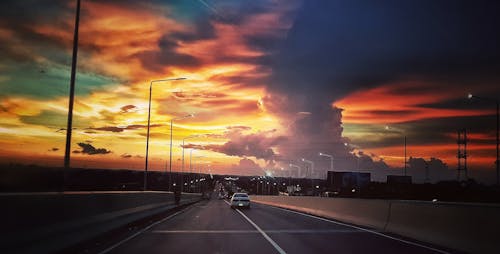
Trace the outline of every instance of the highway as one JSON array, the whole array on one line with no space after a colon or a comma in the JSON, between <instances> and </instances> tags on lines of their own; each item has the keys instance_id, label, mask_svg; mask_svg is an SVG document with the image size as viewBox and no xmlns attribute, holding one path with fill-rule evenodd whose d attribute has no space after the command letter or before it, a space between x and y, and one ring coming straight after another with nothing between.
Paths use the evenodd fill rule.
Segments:
<instances>
[{"instance_id":1,"label":"highway","mask_svg":"<svg viewBox=\"0 0 500 254\"><path fill-rule=\"evenodd\" d=\"M253 203L251 209L231 209L226 200L213 199L196 203L153 224L139 232L107 247L101 254L108 253L118 254L129 253L155 254L166 253L386 253L448 253L437 248L424 244L385 235L380 233L309 215L264 205Z\"/></svg>"}]
</instances>

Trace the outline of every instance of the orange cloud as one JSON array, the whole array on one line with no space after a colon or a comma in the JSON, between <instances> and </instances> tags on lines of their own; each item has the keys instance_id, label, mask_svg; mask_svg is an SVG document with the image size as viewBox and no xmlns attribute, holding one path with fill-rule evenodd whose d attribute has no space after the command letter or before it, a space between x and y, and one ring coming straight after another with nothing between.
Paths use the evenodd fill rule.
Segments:
<instances>
[{"instance_id":1,"label":"orange cloud","mask_svg":"<svg viewBox=\"0 0 500 254\"><path fill-rule=\"evenodd\" d=\"M158 42L161 37L177 31L185 31L191 28L167 17L168 9L164 8L157 10L150 8L137 9L130 6L87 1L82 4L82 8L79 29L79 44L80 50L79 67L91 72L104 74L130 80L143 80L155 75L151 72L145 69L135 54L148 50L159 50ZM57 25L51 24L42 24L32 28L36 33L62 41L66 44L69 51L73 36L74 17L70 17L61 24Z\"/></svg>"},{"instance_id":2,"label":"orange cloud","mask_svg":"<svg viewBox=\"0 0 500 254\"><path fill-rule=\"evenodd\" d=\"M259 63L258 59L271 53L250 43L249 37L256 36L275 39L284 37L293 22L285 15L294 5L272 5L263 12L242 17L241 23L235 24L207 19L213 27L214 35L207 38L183 40L177 38L175 34L197 35L195 25L185 21L174 20L168 7L160 7L140 4L126 5L96 2L83 2L80 29L78 72L94 73L113 78L112 84L92 90L89 94L76 96L74 115L88 126L73 130L73 151L78 149L78 143L89 143L113 152L91 158L94 162L89 162L87 154L72 154L74 166L103 167L143 167L143 159L134 155L145 155L145 128L138 128L147 125L149 81L169 77L187 77L187 80L173 82L155 83L152 95L151 124L156 127L151 129L150 152L151 164L160 169L165 165L165 156L169 149L169 118L189 113L196 113L195 117L174 122L173 151L174 160L180 157L182 150L179 146L183 138L193 134L219 133L234 125L251 126L248 133L277 129L283 129L276 117L267 112L262 100L266 95L264 79L271 74L271 69ZM20 122L20 115L39 117L44 110L67 114L67 97L58 98L34 100L19 98L1 99L0 106L8 112L0 112L9 116L9 127L3 128L6 120L0 122L0 137L14 134L8 144L2 140L5 149L0 154L13 158L17 157L50 158L50 163L62 162L62 150L46 152L55 147L64 147L64 132L41 125ZM60 23L40 22L31 28L33 32L46 38L70 55L73 36L74 16L66 15ZM214 164L226 169L241 159L210 151L196 152L211 158ZM173 53L195 58L198 64L184 65L172 61L167 64L162 63L170 54L163 54L165 38L169 40L166 47ZM190 141L200 145L223 145L229 138L199 138ZM36 146L28 140L37 137ZM1 30L0 34L8 34L10 30ZM173 170L179 170L179 164L174 164ZM124 153L134 157L122 157ZM19 143L28 144L22 148ZM51 120L46 118L48 126ZM81 85L77 80L77 87Z\"/></svg>"},{"instance_id":3,"label":"orange cloud","mask_svg":"<svg viewBox=\"0 0 500 254\"><path fill-rule=\"evenodd\" d=\"M471 116L488 115L494 112L485 110L470 110L452 109L434 108L426 105L443 102L449 100L461 98L465 99L465 95L459 91L436 92L436 89L429 89L435 84L422 82L406 82L385 85L352 93L338 101L331 103L333 107L343 108L343 122L347 123L370 124L401 123L426 119L465 116Z\"/></svg>"},{"instance_id":4,"label":"orange cloud","mask_svg":"<svg viewBox=\"0 0 500 254\"><path fill-rule=\"evenodd\" d=\"M447 163L450 169L456 169L457 165L457 144L443 144L421 145L413 145L409 144L407 147L407 159L411 156L414 157L430 158L432 157L440 159ZM469 157L468 161L470 168L493 168L493 163L495 160L495 156L492 152L494 149L494 145L490 144L469 144L467 148ZM383 158L386 163L394 167L403 167L404 163L404 148L402 144L401 146L395 146L375 148L366 149L366 152L373 153L379 155L378 157Z\"/></svg>"}]
</instances>

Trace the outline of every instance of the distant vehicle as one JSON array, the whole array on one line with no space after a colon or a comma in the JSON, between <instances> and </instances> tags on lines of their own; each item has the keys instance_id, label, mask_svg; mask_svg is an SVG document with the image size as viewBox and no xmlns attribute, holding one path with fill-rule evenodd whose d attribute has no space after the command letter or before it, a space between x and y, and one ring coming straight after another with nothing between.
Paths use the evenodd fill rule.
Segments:
<instances>
[{"instance_id":1,"label":"distant vehicle","mask_svg":"<svg viewBox=\"0 0 500 254\"><path fill-rule=\"evenodd\" d=\"M249 196L245 193L234 193L232 196L230 203L231 207L233 209L237 207L246 208L250 208L250 200Z\"/></svg>"}]
</instances>

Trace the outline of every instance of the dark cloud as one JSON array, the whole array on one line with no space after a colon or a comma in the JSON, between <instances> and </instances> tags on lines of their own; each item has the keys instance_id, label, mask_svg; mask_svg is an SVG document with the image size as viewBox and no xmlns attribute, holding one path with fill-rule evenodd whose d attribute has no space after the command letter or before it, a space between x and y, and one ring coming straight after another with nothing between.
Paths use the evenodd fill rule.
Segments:
<instances>
[{"instance_id":1,"label":"dark cloud","mask_svg":"<svg viewBox=\"0 0 500 254\"><path fill-rule=\"evenodd\" d=\"M375 3L363 0L355 1L306 1L300 11L275 64L274 89L315 93L328 91L328 100L333 101L352 91L411 76L428 77L434 79L453 81L443 85L450 87L457 86L459 80L482 79L486 76L494 78L500 64L500 51L497 46L500 41L500 35L495 32L498 21L499 4L493 1L475 1L473 5L466 1L384 1ZM316 89L310 89L312 83Z\"/></svg>"},{"instance_id":2,"label":"dark cloud","mask_svg":"<svg viewBox=\"0 0 500 254\"><path fill-rule=\"evenodd\" d=\"M126 128L112 126L108 126L106 127L93 128L91 129L102 131L119 132L124 132L122 131Z\"/></svg>"},{"instance_id":3,"label":"dark cloud","mask_svg":"<svg viewBox=\"0 0 500 254\"><path fill-rule=\"evenodd\" d=\"M234 130L247 131L252 129L251 127L247 126L228 126L227 129L230 130Z\"/></svg>"},{"instance_id":4,"label":"dark cloud","mask_svg":"<svg viewBox=\"0 0 500 254\"><path fill-rule=\"evenodd\" d=\"M124 153L126 154L123 154L119 157L125 158L126 159L134 157L130 154Z\"/></svg>"},{"instance_id":5,"label":"dark cloud","mask_svg":"<svg viewBox=\"0 0 500 254\"><path fill-rule=\"evenodd\" d=\"M197 67L201 65L200 60L190 55L178 53L176 50L179 47L178 42L167 39L167 36L165 36L158 41L159 50L155 50L143 51L134 55L133 57L137 57L141 61L143 68L155 71L160 71L165 69L163 68L170 66L193 67Z\"/></svg>"},{"instance_id":6,"label":"dark cloud","mask_svg":"<svg viewBox=\"0 0 500 254\"><path fill-rule=\"evenodd\" d=\"M211 17L202 14L195 17L195 20L192 21L194 29L189 32L174 32L168 35L168 37L173 39L178 40L185 42L190 42L194 41L212 39L216 38L215 31L213 26L211 22L207 22Z\"/></svg>"},{"instance_id":7,"label":"dark cloud","mask_svg":"<svg viewBox=\"0 0 500 254\"><path fill-rule=\"evenodd\" d=\"M96 148L92 145L87 143L78 143L78 147L79 146L83 149L80 151L76 150L72 152L75 153L81 153L91 155L102 154L106 154L111 153L111 151L104 148Z\"/></svg>"},{"instance_id":8,"label":"dark cloud","mask_svg":"<svg viewBox=\"0 0 500 254\"><path fill-rule=\"evenodd\" d=\"M131 130L142 129L147 127L147 125L130 125L122 127L115 126L95 127L91 127L87 129L94 130L102 131L117 132L122 132L126 130ZM153 124L149 126L151 127L149 128L160 127L163 125L159 124ZM96 132L89 131L85 133L94 133Z\"/></svg>"},{"instance_id":9,"label":"dark cloud","mask_svg":"<svg viewBox=\"0 0 500 254\"><path fill-rule=\"evenodd\" d=\"M230 140L221 145L217 145L213 144L205 145L188 144L183 147L188 148L193 148L201 150L208 150L217 152L232 156L249 157L254 157L258 159L262 159L268 162L271 162L279 158L273 148L285 142L287 138L283 136L278 136L274 134L275 130L256 132L258 133L244 134L241 128L234 128L229 130L222 136Z\"/></svg>"},{"instance_id":10,"label":"dark cloud","mask_svg":"<svg viewBox=\"0 0 500 254\"><path fill-rule=\"evenodd\" d=\"M121 109L121 113L125 113L133 111L136 111L137 109L138 108L134 105L126 105L120 108Z\"/></svg>"},{"instance_id":11,"label":"dark cloud","mask_svg":"<svg viewBox=\"0 0 500 254\"><path fill-rule=\"evenodd\" d=\"M44 110L37 115L32 115L20 116L20 119L23 123L28 124L45 126L49 126L60 129L57 131L65 131L65 128L59 128L65 126L66 126L67 120L67 114L56 111ZM73 123L74 129L81 128L85 126L85 122L82 117L76 116L73 119Z\"/></svg>"},{"instance_id":12,"label":"dark cloud","mask_svg":"<svg viewBox=\"0 0 500 254\"><path fill-rule=\"evenodd\" d=\"M451 180L456 179L456 170L450 169L449 170L448 165L441 160L437 158L430 158L428 161L423 158L410 157L408 160L407 174L412 176L414 182L421 183L429 181L436 182L446 180Z\"/></svg>"},{"instance_id":13,"label":"dark cloud","mask_svg":"<svg viewBox=\"0 0 500 254\"><path fill-rule=\"evenodd\" d=\"M345 142L352 143L343 136L342 111L331 107L331 103L353 92L390 83L408 80L420 80L431 85L400 89L395 88L392 93L405 95L441 93L466 94L470 91L499 98L498 89L493 89L500 81L498 74L500 70L500 51L497 46L500 42L500 34L496 32L496 25L500 20L498 13L500 4L493 1L479 1L472 3L465 1L384 1L375 3L367 0L349 1L304 1L285 41L280 43L280 50L270 62L273 69L272 75L267 83L269 94L263 101L268 110L290 121L288 125L291 131L290 143L280 146L279 151L284 158L297 162L302 156L315 161L318 168L329 169L328 158L318 158L317 153L322 152L336 155L335 167L340 170L356 170L357 158L349 153L351 148L341 146ZM363 148L401 145L402 136L407 135L412 144L423 144L454 143L454 138L448 135L460 128L467 128L475 132L492 132L491 117L453 117L394 124L401 132L391 133L378 126L364 125L363 130L376 140L366 139L366 135L357 135L353 137L355 143ZM463 109L486 108L482 105L472 105L462 100L451 100L423 106L431 108L459 108ZM387 166L383 161L362 156L362 160L368 162L367 168L383 168ZM387 113L379 110L378 115L388 114L411 115L411 110L395 112L388 109ZM299 111L311 112L308 116L296 116Z\"/></svg>"},{"instance_id":14,"label":"dark cloud","mask_svg":"<svg viewBox=\"0 0 500 254\"><path fill-rule=\"evenodd\" d=\"M48 151L55 152L60 150L60 149L55 147L53 148L52 148Z\"/></svg>"}]
</instances>

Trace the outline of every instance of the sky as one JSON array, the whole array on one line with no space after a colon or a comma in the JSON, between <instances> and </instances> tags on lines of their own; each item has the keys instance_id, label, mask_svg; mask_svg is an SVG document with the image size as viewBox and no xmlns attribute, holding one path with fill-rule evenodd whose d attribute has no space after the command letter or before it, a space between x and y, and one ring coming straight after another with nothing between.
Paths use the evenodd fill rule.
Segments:
<instances>
[{"instance_id":1,"label":"sky","mask_svg":"<svg viewBox=\"0 0 500 254\"><path fill-rule=\"evenodd\" d=\"M456 179L457 157L456 131L465 128L468 132L469 176L480 182L493 183L495 179L495 106L491 101L467 98L467 94L499 100L500 65L499 4L493 1L454 1L450 0L380 1L357 0L345 1L256 0L252 1L217 0L148 1L82 0L71 155L71 166L89 168L144 169L149 88L152 80L182 77L186 80L153 82L152 88L150 150L150 169L164 171L169 164L170 120L191 114L195 116L172 121L172 167L174 171L191 170L224 174L260 175L264 174L324 177L330 168L330 159L317 153L333 154L334 170L372 172L372 180L383 181L388 174L401 174L404 166L404 136L407 140L407 167L416 182L425 182L425 163L429 165L431 182ZM0 162L31 164L46 166L63 166L73 34L76 1L48 0L13 1L5 0L0 5ZM314 162L314 167L303 162L301 157ZM300 172L289 164L300 166Z\"/></svg>"}]
</instances>

